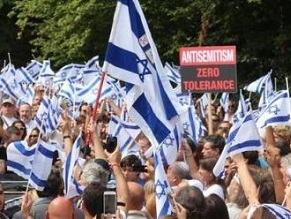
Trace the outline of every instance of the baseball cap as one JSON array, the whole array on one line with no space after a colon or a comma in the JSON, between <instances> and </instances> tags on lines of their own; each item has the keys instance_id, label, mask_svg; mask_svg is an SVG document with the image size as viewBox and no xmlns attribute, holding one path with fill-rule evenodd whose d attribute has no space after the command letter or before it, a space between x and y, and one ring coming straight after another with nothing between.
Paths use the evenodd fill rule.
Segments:
<instances>
[{"instance_id":1,"label":"baseball cap","mask_svg":"<svg viewBox=\"0 0 291 219\"><path fill-rule=\"evenodd\" d=\"M10 97L9 97L5 99L3 99L2 104L2 105L6 103L11 103L9 104L15 105L15 100Z\"/></svg>"}]
</instances>

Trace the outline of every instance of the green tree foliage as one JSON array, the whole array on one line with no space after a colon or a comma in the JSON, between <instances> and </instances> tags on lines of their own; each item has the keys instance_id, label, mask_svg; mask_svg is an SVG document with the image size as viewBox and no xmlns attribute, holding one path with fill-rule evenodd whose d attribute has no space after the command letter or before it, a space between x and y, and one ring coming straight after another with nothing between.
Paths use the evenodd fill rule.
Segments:
<instances>
[{"instance_id":1,"label":"green tree foliage","mask_svg":"<svg viewBox=\"0 0 291 219\"><path fill-rule=\"evenodd\" d=\"M274 0L238 0L232 1L210 0L169 0L165 1L155 0L140 0L143 9L158 50L163 61L178 63L178 49L182 46L189 46L236 45L238 60L238 79L240 87L265 74L272 68L274 72L273 76L278 78L279 85L285 83L284 77L289 75L290 63L291 16L290 12L291 6L290 1ZM70 62L82 62L99 53L101 59L104 55L111 27L116 1L109 0L12 0L15 4L9 16L17 20L17 25L20 29L18 37L29 39L33 49L32 53L40 59L51 59L54 66L59 67Z\"/></svg>"},{"instance_id":2,"label":"green tree foliage","mask_svg":"<svg viewBox=\"0 0 291 219\"><path fill-rule=\"evenodd\" d=\"M16 19L10 19L6 16L11 10L13 5L13 1L11 0L0 0L0 66L2 66L6 63L8 63L8 53L10 53L11 58L14 64L17 65L23 65L26 63L27 59L31 59L30 47L28 42L27 41L24 37L20 39L16 39L17 37L18 27L15 25Z\"/></svg>"},{"instance_id":3,"label":"green tree foliage","mask_svg":"<svg viewBox=\"0 0 291 219\"><path fill-rule=\"evenodd\" d=\"M14 10L10 13L10 17L17 16L17 24L21 30L19 37L26 32L30 32L31 38L30 42L33 46L33 53L40 59L50 59L54 65L58 67L71 62L77 62L82 63L93 56L99 54L104 54L109 36L109 34L116 2L105 0L99 1L89 0L87 1L79 0L16 0Z\"/></svg>"}]
</instances>

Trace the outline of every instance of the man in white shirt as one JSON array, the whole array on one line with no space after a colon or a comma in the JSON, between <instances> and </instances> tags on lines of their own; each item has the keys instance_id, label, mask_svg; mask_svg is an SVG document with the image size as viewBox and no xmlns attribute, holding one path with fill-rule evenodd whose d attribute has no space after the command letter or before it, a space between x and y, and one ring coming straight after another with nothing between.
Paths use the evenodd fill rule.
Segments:
<instances>
[{"instance_id":1,"label":"man in white shirt","mask_svg":"<svg viewBox=\"0 0 291 219\"><path fill-rule=\"evenodd\" d=\"M32 107L28 103L24 103L20 105L19 110L19 116L20 120L22 120L25 124L27 131L28 135L34 127L37 127L33 119L32 121Z\"/></svg>"}]
</instances>

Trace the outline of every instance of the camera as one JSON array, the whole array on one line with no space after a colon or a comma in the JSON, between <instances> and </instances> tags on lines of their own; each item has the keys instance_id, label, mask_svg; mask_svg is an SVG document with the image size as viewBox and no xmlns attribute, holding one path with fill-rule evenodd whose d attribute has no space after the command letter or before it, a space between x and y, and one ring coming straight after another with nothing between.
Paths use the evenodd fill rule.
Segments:
<instances>
[{"instance_id":1,"label":"camera","mask_svg":"<svg viewBox=\"0 0 291 219\"><path fill-rule=\"evenodd\" d=\"M137 172L147 172L147 166L145 165L132 165L132 171Z\"/></svg>"},{"instance_id":2,"label":"camera","mask_svg":"<svg viewBox=\"0 0 291 219\"><path fill-rule=\"evenodd\" d=\"M105 147L106 150L110 153L114 152L115 148L116 150L117 142L117 137L112 136L108 136L107 139Z\"/></svg>"},{"instance_id":3,"label":"camera","mask_svg":"<svg viewBox=\"0 0 291 219\"><path fill-rule=\"evenodd\" d=\"M79 150L83 153L83 157L86 158L86 156L90 156L91 153L91 149L89 145L85 145L84 147Z\"/></svg>"}]
</instances>

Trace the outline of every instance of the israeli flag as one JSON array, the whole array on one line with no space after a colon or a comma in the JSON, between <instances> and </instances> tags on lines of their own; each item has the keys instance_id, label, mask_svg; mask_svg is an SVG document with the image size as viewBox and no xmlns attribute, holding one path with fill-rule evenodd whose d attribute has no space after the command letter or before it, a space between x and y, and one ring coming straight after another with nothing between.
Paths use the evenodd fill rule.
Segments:
<instances>
[{"instance_id":1,"label":"israeli flag","mask_svg":"<svg viewBox=\"0 0 291 219\"><path fill-rule=\"evenodd\" d=\"M101 68L99 64L99 57L98 55L91 58L91 59L86 62L85 68L89 69L93 69L99 71L100 73Z\"/></svg>"},{"instance_id":2,"label":"israeli flag","mask_svg":"<svg viewBox=\"0 0 291 219\"><path fill-rule=\"evenodd\" d=\"M269 212L275 216L275 218L282 219L284 219L291 218L291 214L290 210L278 204L273 203L275 204L267 204L255 205L251 206L251 207L248 213L247 218L247 219L251 219L255 211L259 208L266 208Z\"/></svg>"},{"instance_id":3,"label":"israeli flag","mask_svg":"<svg viewBox=\"0 0 291 219\"><path fill-rule=\"evenodd\" d=\"M42 67L40 71L39 77L37 83L42 86L46 88L49 87L49 88L52 87L53 82L53 78L55 74L52 70L50 66L50 61L48 60L44 60L43 63Z\"/></svg>"},{"instance_id":4,"label":"israeli flag","mask_svg":"<svg viewBox=\"0 0 291 219\"><path fill-rule=\"evenodd\" d=\"M200 98L199 100L201 112L203 118L207 117L206 116L206 114L205 110L206 112L206 107L208 104L208 94L206 93L204 93Z\"/></svg>"},{"instance_id":5,"label":"israeli flag","mask_svg":"<svg viewBox=\"0 0 291 219\"><path fill-rule=\"evenodd\" d=\"M53 79L54 84L60 84L64 83L67 78L71 80L72 81L76 81L78 75L80 70L84 68L84 65L78 64L77 64L71 63L73 64L69 64L63 67L57 72L56 73L54 78Z\"/></svg>"},{"instance_id":6,"label":"israeli flag","mask_svg":"<svg viewBox=\"0 0 291 219\"><path fill-rule=\"evenodd\" d=\"M245 114L243 118L234 123L229 132L229 135L227 139L226 144L213 170L214 175L219 177L223 176L224 170L224 165L226 158L235 154L244 152L245 151L260 151L263 147L262 141L257 129L255 122L252 117L252 113L250 111Z\"/></svg>"},{"instance_id":7,"label":"israeli flag","mask_svg":"<svg viewBox=\"0 0 291 219\"><path fill-rule=\"evenodd\" d=\"M187 111L180 116L184 132L196 143L200 133L197 131L200 130L200 125L201 125L199 121L200 121L198 115L197 117L195 109L193 105L192 105L188 107Z\"/></svg>"},{"instance_id":8,"label":"israeli flag","mask_svg":"<svg viewBox=\"0 0 291 219\"><path fill-rule=\"evenodd\" d=\"M167 62L166 61L164 68L164 70L169 80L177 84L181 84L181 76L179 70L174 68Z\"/></svg>"},{"instance_id":9,"label":"israeli flag","mask_svg":"<svg viewBox=\"0 0 291 219\"><path fill-rule=\"evenodd\" d=\"M220 104L223 108L225 113L226 112L228 111L229 94L228 92L223 92L221 97L220 100Z\"/></svg>"},{"instance_id":10,"label":"israeli flag","mask_svg":"<svg viewBox=\"0 0 291 219\"><path fill-rule=\"evenodd\" d=\"M39 76L40 71L42 68L42 63L39 62L35 60L32 60L25 68L35 81L36 80L37 80Z\"/></svg>"},{"instance_id":11,"label":"israeli flag","mask_svg":"<svg viewBox=\"0 0 291 219\"><path fill-rule=\"evenodd\" d=\"M29 73L24 67L20 67L20 68L16 70L16 80L18 83L22 83L29 84L34 83L34 79L33 78Z\"/></svg>"},{"instance_id":12,"label":"israeli flag","mask_svg":"<svg viewBox=\"0 0 291 219\"><path fill-rule=\"evenodd\" d=\"M7 170L15 173L19 176L23 177L25 179L29 179L30 174L32 165L32 161L34 160L34 157L36 145L35 145L31 147L28 146L26 141L17 141L9 144L7 148Z\"/></svg>"},{"instance_id":13,"label":"israeli flag","mask_svg":"<svg viewBox=\"0 0 291 219\"><path fill-rule=\"evenodd\" d=\"M74 177L74 169L77 163L79 157L80 149L80 148L82 144L82 139L81 132L76 139L73 145L71 150L68 155L64 163L63 169L64 189L65 197L68 199L78 196L82 194L82 190L80 185L77 183L75 178Z\"/></svg>"},{"instance_id":14,"label":"israeli flag","mask_svg":"<svg viewBox=\"0 0 291 219\"><path fill-rule=\"evenodd\" d=\"M43 190L46 184L46 182L51 171L54 154L55 147L52 144L45 142L41 139L39 139L36 148L32 165L30 177L28 181L30 185L34 187L36 190L41 191Z\"/></svg>"},{"instance_id":15,"label":"israeli flag","mask_svg":"<svg viewBox=\"0 0 291 219\"><path fill-rule=\"evenodd\" d=\"M136 138L141 131L139 127L135 124L130 122L127 122L118 117L114 115L111 115L111 119L109 123L109 134L110 134L117 137L117 142L120 147L121 153L122 151L122 156L124 156L131 153L133 143ZM133 153L138 152L136 151L132 151Z\"/></svg>"},{"instance_id":16,"label":"israeli flag","mask_svg":"<svg viewBox=\"0 0 291 219\"><path fill-rule=\"evenodd\" d=\"M107 73L113 77L126 82L127 96L125 100L128 110L130 116L134 121L148 137L154 145L159 145L169 134L174 127L182 110L174 93L169 81L164 73L163 66L159 57L157 50L150 33L148 26L141 8L137 0L120 0L117 4L113 24L103 67L103 71Z\"/></svg>"},{"instance_id":17,"label":"israeli flag","mask_svg":"<svg viewBox=\"0 0 291 219\"><path fill-rule=\"evenodd\" d=\"M237 110L234 115L233 118L233 123L235 123L244 117L248 110L248 106L247 102L244 98L243 93L242 95L242 91L240 91L240 97Z\"/></svg>"},{"instance_id":18,"label":"israeli flag","mask_svg":"<svg viewBox=\"0 0 291 219\"><path fill-rule=\"evenodd\" d=\"M159 153L164 166L170 165L175 161L177 157L177 153L180 146L180 144L182 140L182 129L181 127L177 125L175 128L162 143L159 147L158 153L159 151Z\"/></svg>"},{"instance_id":19,"label":"israeli flag","mask_svg":"<svg viewBox=\"0 0 291 219\"><path fill-rule=\"evenodd\" d=\"M270 79L272 72L272 70L269 71L271 72L269 72L265 75L256 80L250 84L244 87L244 90L251 91L249 92L261 93L266 84ZM272 88L270 87L269 87L270 89Z\"/></svg>"},{"instance_id":20,"label":"israeli flag","mask_svg":"<svg viewBox=\"0 0 291 219\"><path fill-rule=\"evenodd\" d=\"M174 210L170 203L167 196L170 192L171 190L163 164L160 154L158 152L154 154L155 164L155 175L154 180L155 178L156 198L156 206L157 218L161 218L162 216L172 214L170 213Z\"/></svg>"},{"instance_id":21,"label":"israeli flag","mask_svg":"<svg viewBox=\"0 0 291 219\"><path fill-rule=\"evenodd\" d=\"M291 123L290 114L291 110L289 93L286 89L281 91L277 92L273 98L269 100L269 102L267 106L261 111L256 121L257 127L260 129L268 126L281 125L290 125Z\"/></svg>"},{"instance_id":22,"label":"israeli flag","mask_svg":"<svg viewBox=\"0 0 291 219\"><path fill-rule=\"evenodd\" d=\"M56 130L59 123L60 116L61 114L61 110L58 99L54 94L50 100L48 96L44 96L42 100L38 111L36 116L35 117L35 122L41 133L47 135L47 134Z\"/></svg>"},{"instance_id":23,"label":"israeli flag","mask_svg":"<svg viewBox=\"0 0 291 219\"><path fill-rule=\"evenodd\" d=\"M17 92L19 85L15 79L15 75L16 73L15 69L13 65L9 63L4 69L1 74L0 77L0 84L3 91L11 97L16 100L18 99L18 95Z\"/></svg>"}]
</instances>

